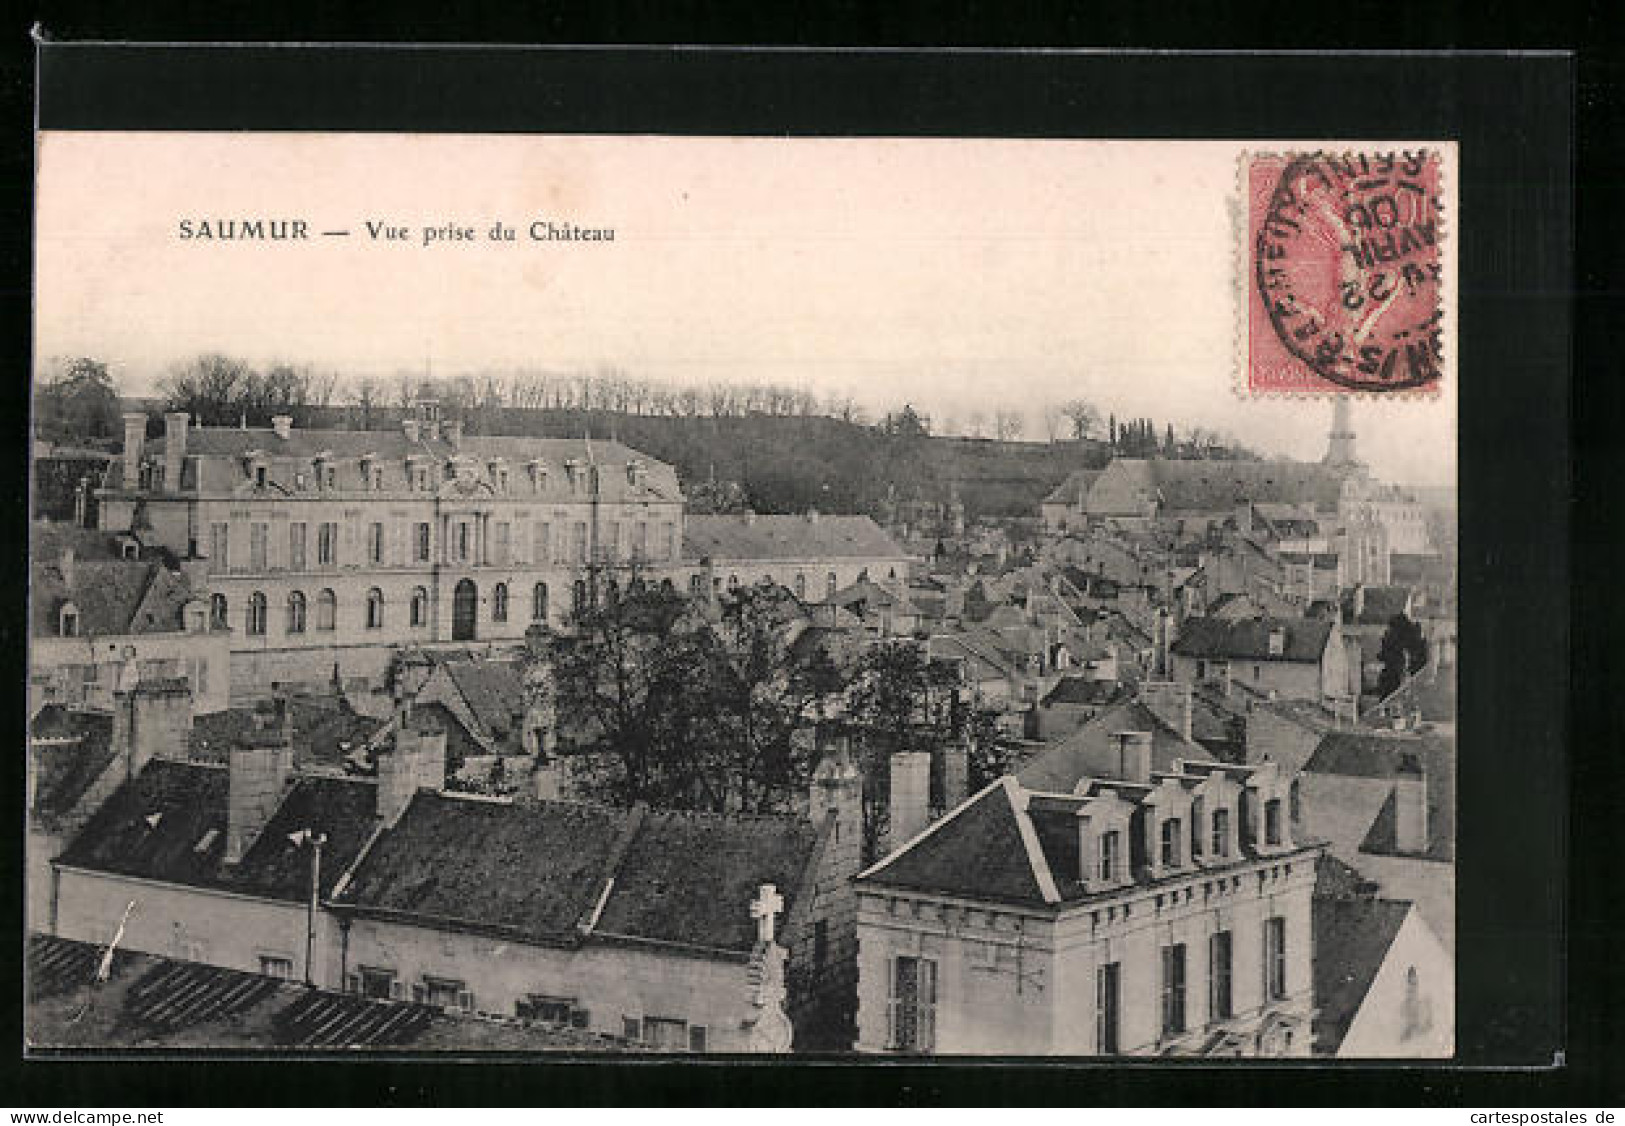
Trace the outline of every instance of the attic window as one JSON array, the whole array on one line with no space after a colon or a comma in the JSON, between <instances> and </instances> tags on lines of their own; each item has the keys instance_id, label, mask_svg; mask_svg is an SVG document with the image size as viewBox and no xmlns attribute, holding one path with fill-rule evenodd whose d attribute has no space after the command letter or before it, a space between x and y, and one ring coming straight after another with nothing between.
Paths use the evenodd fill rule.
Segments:
<instances>
[{"instance_id":1,"label":"attic window","mask_svg":"<svg viewBox=\"0 0 1625 1126\"><path fill-rule=\"evenodd\" d=\"M76 606L71 602L63 605L59 613L59 631L61 637L76 637L80 635L80 615Z\"/></svg>"},{"instance_id":2,"label":"attic window","mask_svg":"<svg viewBox=\"0 0 1625 1126\"><path fill-rule=\"evenodd\" d=\"M255 486L262 488L266 486L267 480L267 468L263 465L255 465L254 470Z\"/></svg>"}]
</instances>

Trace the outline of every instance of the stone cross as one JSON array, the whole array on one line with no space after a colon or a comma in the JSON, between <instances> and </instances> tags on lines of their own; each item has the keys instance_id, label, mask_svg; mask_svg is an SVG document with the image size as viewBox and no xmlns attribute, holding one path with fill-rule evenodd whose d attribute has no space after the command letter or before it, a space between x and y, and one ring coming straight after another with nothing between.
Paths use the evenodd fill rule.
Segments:
<instances>
[{"instance_id":1,"label":"stone cross","mask_svg":"<svg viewBox=\"0 0 1625 1126\"><path fill-rule=\"evenodd\" d=\"M784 908L784 902L773 883L760 885L758 895L752 902L750 910L758 925L758 941L765 943L774 942L776 915Z\"/></svg>"}]
</instances>

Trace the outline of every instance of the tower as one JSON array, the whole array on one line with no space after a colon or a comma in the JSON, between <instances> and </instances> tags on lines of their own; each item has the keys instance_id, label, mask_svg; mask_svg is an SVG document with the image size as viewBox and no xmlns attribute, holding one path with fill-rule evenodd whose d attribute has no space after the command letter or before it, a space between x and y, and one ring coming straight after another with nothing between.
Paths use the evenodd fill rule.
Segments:
<instances>
[{"instance_id":1,"label":"tower","mask_svg":"<svg viewBox=\"0 0 1625 1126\"><path fill-rule=\"evenodd\" d=\"M1346 396L1338 396L1333 403L1334 411L1332 425L1328 438L1328 448L1322 464L1334 467L1356 468L1361 464L1357 457L1355 443L1356 436L1352 424L1350 403Z\"/></svg>"}]
</instances>

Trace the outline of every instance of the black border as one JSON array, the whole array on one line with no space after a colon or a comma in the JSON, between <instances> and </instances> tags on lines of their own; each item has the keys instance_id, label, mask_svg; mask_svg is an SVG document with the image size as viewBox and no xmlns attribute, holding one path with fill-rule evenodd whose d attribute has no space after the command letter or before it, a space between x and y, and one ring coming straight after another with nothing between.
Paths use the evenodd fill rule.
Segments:
<instances>
[{"instance_id":1,"label":"black border","mask_svg":"<svg viewBox=\"0 0 1625 1126\"><path fill-rule=\"evenodd\" d=\"M1563 966L1569 591L1568 556L1572 148L1576 60L1559 56L1207 56L858 52L316 48L205 49L52 44L40 52L40 125L55 128L276 129L1168 137L1454 136L1461 141L1462 689L1458 1031L1464 1056L1503 1065L1544 1063L1580 1029L1564 1023ZM669 1065L310 1065L290 1084L286 1067L265 1063L190 1062L169 1064L26 1064L17 1088L32 1101L197 1103L384 1100L402 1102L611 1101L840 1101L1266 1101L1456 1101L1469 1081L1479 1102L1504 1101L1516 1089L1517 1073L1269 1069L1264 1093L1259 1069L998 1067L827 1067L803 1063L716 1068ZM17 229L2 242L11 279L28 277ZM7 160L7 188L27 187L28 158ZM1601 1019L1587 1029L1619 1042ZM1546 1080L1573 1084L1572 1069Z\"/></svg>"}]
</instances>

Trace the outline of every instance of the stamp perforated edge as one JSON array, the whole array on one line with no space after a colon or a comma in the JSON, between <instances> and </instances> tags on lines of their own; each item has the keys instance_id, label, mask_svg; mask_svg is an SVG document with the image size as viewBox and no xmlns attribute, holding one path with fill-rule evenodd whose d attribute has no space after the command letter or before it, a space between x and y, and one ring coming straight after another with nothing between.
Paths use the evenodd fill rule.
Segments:
<instances>
[{"instance_id":1,"label":"stamp perforated edge","mask_svg":"<svg viewBox=\"0 0 1625 1126\"><path fill-rule=\"evenodd\" d=\"M1459 205L1454 193L1454 141L1437 140L1400 142L1319 142L1285 146L1277 144L1267 149L1244 148L1236 154L1233 189L1228 208L1231 221L1233 330L1231 392L1243 400L1305 401L1362 400L1376 402L1417 401L1432 403L1443 397L1445 381L1456 375L1455 244L1451 224ZM1257 390L1251 387L1249 377L1250 352L1249 309L1252 280L1252 251L1248 214L1249 192L1248 175L1252 161L1260 159L1288 159L1316 151L1371 151L1406 147L1432 149L1439 153L1440 193L1444 201L1439 223L1442 265L1439 300L1444 329L1445 351L1441 378L1428 387L1389 391L1343 388L1331 385L1315 390Z\"/></svg>"}]
</instances>

